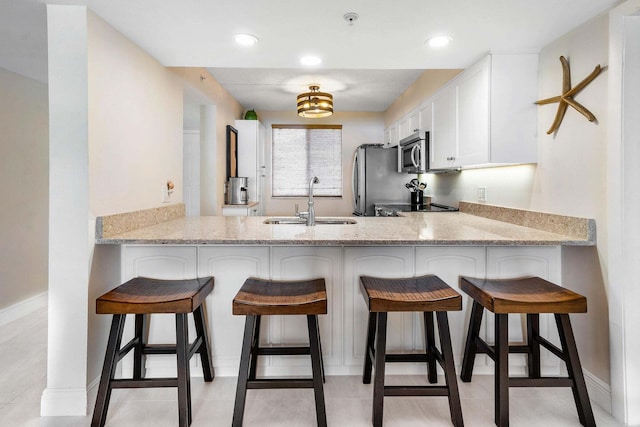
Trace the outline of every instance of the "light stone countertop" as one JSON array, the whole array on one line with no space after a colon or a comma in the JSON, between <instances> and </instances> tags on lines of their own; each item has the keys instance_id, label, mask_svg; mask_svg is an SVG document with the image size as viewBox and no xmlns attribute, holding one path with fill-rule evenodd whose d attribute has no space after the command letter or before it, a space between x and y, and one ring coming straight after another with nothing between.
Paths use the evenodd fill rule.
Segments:
<instances>
[{"instance_id":1,"label":"light stone countertop","mask_svg":"<svg viewBox=\"0 0 640 427\"><path fill-rule=\"evenodd\" d=\"M97 236L96 244L152 244L181 245L220 244L245 245L341 245L348 246L371 245L492 245L508 246L555 245L594 246L595 242L595 232L582 235L560 234L461 212L433 212L429 213L404 213L402 217L351 217L357 224L339 225L321 224L311 227L301 224L263 224L268 217L224 216L182 217L108 236Z\"/></svg>"}]
</instances>

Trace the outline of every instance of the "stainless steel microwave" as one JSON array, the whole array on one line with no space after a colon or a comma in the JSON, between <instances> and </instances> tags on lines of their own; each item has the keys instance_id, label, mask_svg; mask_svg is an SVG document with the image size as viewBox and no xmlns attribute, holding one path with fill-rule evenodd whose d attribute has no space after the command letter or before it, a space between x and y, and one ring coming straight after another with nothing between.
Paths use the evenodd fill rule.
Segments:
<instances>
[{"instance_id":1,"label":"stainless steel microwave","mask_svg":"<svg viewBox=\"0 0 640 427\"><path fill-rule=\"evenodd\" d=\"M407 173L425 173L429 168L428 162L429 158L428 148L429 150L429 132L425 132L423 136L420 132L416 132L400 140L399 145L399 155L400 171Z\"/></svg>"}]
</instances>

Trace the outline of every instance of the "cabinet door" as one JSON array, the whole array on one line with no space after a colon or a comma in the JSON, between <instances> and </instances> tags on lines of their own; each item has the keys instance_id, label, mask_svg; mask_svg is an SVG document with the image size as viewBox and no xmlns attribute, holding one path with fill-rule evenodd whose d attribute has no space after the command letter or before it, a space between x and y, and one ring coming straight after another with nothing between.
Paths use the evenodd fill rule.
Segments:
<instances>
[{"instance_id":1,"label":"cabinet door","mask_svg":"<svg viewBox=\"0 0 640 427\"><path fill-rule=\"evenodd\" d=\"M199 246L198 251L198 270L199 276L215 276L215 285L213 291L207 299L208 318L212 345L213 362L218 374L224 376L237 376L245 322L245 316L233 316L232 311L232 300L246 279L251 276L269 279L269 247ZM268 330L264 324L261 330L264 341L268 340Z\"/></svg>"},{"instance_id":2,"label":"cabinet door","mask_svg":"<svg viewBox=\"0 0 640 427\"><path fill-rule=\"evenodd\" d=\"M328 304L328 311L326 315L318 315L320 332L325 369L335 366L340 366L342 362L342 293L343 249L339 247L273 247L271 254L271 272L273 280L295 280L319 278L324 278L326 284ZM271 344L304 345L308 344L308 330L305 316L269 316L269 335ZM297 374L304 375L309 373L309 356L294 357L274 358L272 362L274 369L284 370L289 369L300 370Z\"/></svg>"},{"instance_id":3,"label":"cabinet door","mask_svg":"<svg viewBox=\"0 0 640 427\"><path fill-rule=\"evenodd\" d=\"M430 167L436 169L441 168L454 167L457 153L457 89L455 85L447 85L432 98L432 130L430 136L431 142L430 163Z\"/></svg>"},{"instance_id":4,"label":"cabinet door","mask_svg":"<svg viewBox=\"0 0 640 427\"><path fill-rule=\"evenodd\" d=\"M355 247L345 248L344 257L344 365L354 367L354 373L359 372L363 363L368 319L369 312L360 289L360 275L366 275L380 277L412 277L414 272L414 247ZM387 347L390 351L397 350L403 350L410 351L414 345L414 322L411 313L390 313L388 317L388 324Z\"/></svg>"},{"instance_id":5,"label":"cabinet door","mask_svg":"<svg viewBox=\"0 0 640 427\"><path fill-rule=\"evenodd\" d=\"M561 256L560 247L491 247L487 248L487 278L506 278L534 275L561 285ZM540 334L558 346L559 340L554 317L550 314L540 314ZM522 342L524 334L524 315L509 315L509 342ZM560 365L558 359L543 348L541 352L542 373L546 375L558 375L560 371ZM485 314L481 331L489 342L494 342L494 319L492 315ZM510 370L517 374L526 372L526 358L522 355L510 356ZM486 370L491 372L492 366L487 369L483 366L478 373ZM485 362L489 364L489 359L485 357ZM476 364L481 363L479 359Z\"/></svg>"},{"instance_id":6,"label":"cabinet door","mask_svg":"<svg viewBox=\"0 0 640 427\"><path fill-rule=\"evenodd\" d=\"M425 132L431 132L432 128L432 105L431 101L425 103L418 108L418 127L422 135Z\"/></svg>"},{"instance_id":7,"label":"cabinet door","mask_svg":"<svg viewBox=\"0 0 640 427\"><path fill-rule=\"evenodd\" d=\"M415 109L408 114L409 124L409 134L412 134L420 131L420 119L419 110Z\"/></svg>"},{"instance_id":8,"label":"cabinet door","mask_svg":"<svg viewBox=\"0 0 640 427\"><path fill-rule=\"evenodd\" d=\"M228 205L222 207L222 215L225 216L246 216L250 215L250 210L246 205L236 206L228 206Z\"/></svg>"},{"instance_id":9,"label":"cabinet door","mask_svg":"<svg viewBox=\"0 0 640 427\"><path fill-rule=\"evenodd\" d=\"M179 246L154 246L144 245L136 246L124 245L122 251L122 283L134 277L147 277L172 280L185 279L191 279L197 277L196 267L197 263L196 247ZM149 343L160 344L175 343L175 316L170 314L153 314L149 326ZM170 377L176 375L175 356L167 355L149 355L146 364L146 373L150 376L159 376ZM128 315L122 342L127 342L134 337L134 315ZM132 352L123 359L122 368L124 377L131 376L133 369L133 361ZM202 371L199 366L200 362L198 358L192 358L190 364L193 376L202 376ZM192 318L189 315L189 336L194 337L196 333Z\"/></svg>"},{"instance_id":10,"label":"cabinet door","mask_svg":"<svg viewBox=\"0 0 640 427\"><path fill-rule=\"evenodd\" d=\"M489 162L489 146L490 142L489 125L490 97L489 93L490 83L490 57L487 57L467 70L466 70L457 83L458 97L458 148L456 162L456 166L476 165Z\"/></svg>"},{"instance_id":11,"label":"cabinet door","mask_svg":"<svg viewBox=\"0 0 640 427\"><path fill-rule=\"evenodd\" d=\"M401 140L411 134L411 125L410 120L408 116L404 116L399 120L398 125L398 136L399 140Z\"/></svg>"},{"instance_id":12,"label":"cabinet door","mask_svg":"<svg viewBox=\"0 0 640 427\"><path fill-rule=\"evenodd\" d=\"M463 306L462 311L448 313L454 358L457 364L461 365L467 328L467 319L469 319L471 308L471 299L459 290L458 281L459 275L466 275L474 277L485 277L485 247L463 247L455 246L453 247L416 247L416 275L435 274L449 285L463 295ZM414 340L416 349L424 350L424 338L422 326L423 321L419 315L415 314Z\"/></svg>"}]
</instances>

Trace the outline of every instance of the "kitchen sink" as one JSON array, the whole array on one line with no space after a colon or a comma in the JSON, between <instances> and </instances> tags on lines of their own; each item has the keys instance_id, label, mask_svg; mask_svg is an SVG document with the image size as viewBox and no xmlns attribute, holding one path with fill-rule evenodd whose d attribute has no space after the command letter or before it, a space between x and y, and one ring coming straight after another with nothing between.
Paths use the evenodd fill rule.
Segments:
<instances>
[{"instance_id":1,"label":"kitchen sink","mask_svg":"<svg viewBox=\"0 0 640 427\"><path fill-rule=\"evenodd\" d=\"M315 220L316 225L322 225L326 224L335 225L339 225L356 224L357 220L346 218L318 217L316 217ZM297 224L306 225L306 219L297 217L274 217L268 218L264 221L264 224Z\"/></svg>"}]
</instances>

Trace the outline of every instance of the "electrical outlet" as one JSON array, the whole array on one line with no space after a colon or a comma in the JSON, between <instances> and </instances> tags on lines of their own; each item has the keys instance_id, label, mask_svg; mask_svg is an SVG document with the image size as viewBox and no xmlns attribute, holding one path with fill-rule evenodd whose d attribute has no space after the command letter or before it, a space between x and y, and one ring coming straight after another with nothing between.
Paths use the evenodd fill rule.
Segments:
<instances>
[{"instance_id":1,"label":"electrical outlet","mask_svg":"<svg viewBox=\"0 0 640 427\"><path fill-rule=\"evenodd\" d=\"M483 203L485 203L487 200L487 191L486 187L479 187L477 188L478 202Z\"/></svg>"}]
</instances>

